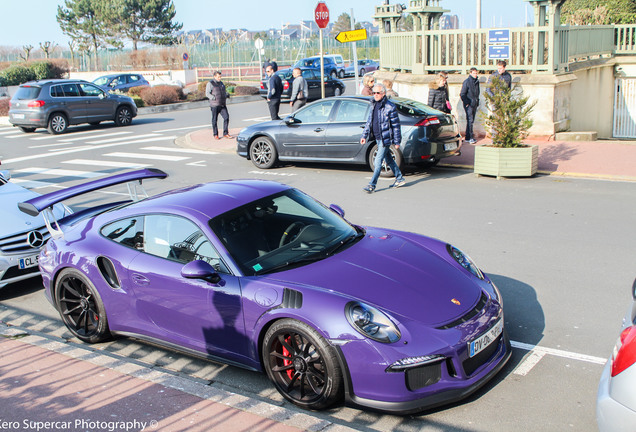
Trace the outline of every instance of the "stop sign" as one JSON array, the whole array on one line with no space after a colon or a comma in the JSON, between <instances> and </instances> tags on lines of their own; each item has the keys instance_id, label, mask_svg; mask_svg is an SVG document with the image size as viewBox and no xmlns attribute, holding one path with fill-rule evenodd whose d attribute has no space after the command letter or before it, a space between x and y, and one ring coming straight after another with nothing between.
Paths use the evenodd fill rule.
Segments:
<instances>
[{"instance_id":1,"label":"stop sign","mask_svg":"<svg viewBox=\"0 0 636 432\"><path fill-rule=\"evenodd\" d=\"M324 29L328 25L329 21L329 12L328 8L325 3L321 1L317 5L315 11L315 22L319 28Z\"/></svg>"}]
</instances>

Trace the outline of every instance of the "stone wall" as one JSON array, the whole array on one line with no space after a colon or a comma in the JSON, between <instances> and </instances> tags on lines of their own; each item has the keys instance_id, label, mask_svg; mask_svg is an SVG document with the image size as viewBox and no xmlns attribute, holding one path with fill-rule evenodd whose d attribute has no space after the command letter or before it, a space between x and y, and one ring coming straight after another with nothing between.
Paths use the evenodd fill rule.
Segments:
<instances>
[{"instance_id":1,"label":"stone wall","mask_svg":"<svg viewBox=\"0 0 636 432\"><path fill-rule=\"evenodd\" d=\"M532 114L534 124L530 131L532 135L549 137L564 131L596 131L599 138L612 138L613 109L615 86L615 70L631 70L636 63L636 57L617 57L611 58L578 63L567 73L555 75L545 74L513 74L513 88L530 96L530 100L537 102ZM401 96L427 103L429 83L436 79L437 75L430 74L424 75L379 71L375 73L377 83L387 78L394 81L393 89ZM464 132L466 123L465 113L459 96L462 84L468 75L449 74L448 81L450 98L454 113L460 124L460 129ZM474 126L475 134L486 135L483 119L487 111L484 95L488 74L479 75L481 92L480 105Z\"/></svg>"}]
</instances>

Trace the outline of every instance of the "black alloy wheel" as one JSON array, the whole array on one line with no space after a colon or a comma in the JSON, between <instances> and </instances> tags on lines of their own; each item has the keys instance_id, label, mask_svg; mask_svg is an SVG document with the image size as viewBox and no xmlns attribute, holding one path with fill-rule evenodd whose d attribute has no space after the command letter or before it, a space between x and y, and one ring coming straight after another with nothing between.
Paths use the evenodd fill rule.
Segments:
<instances>
[{"instance_id":1,"label":"black alloy wheel","mask_svg":"<svg viewBox=\"0 0 636 432\"><path fill-rule=\"evenodd\" d=\"M96 343L110 338L110 336L105 309L101 299L94 285L79 271L72 269L66 269L61 273L56 282L55 289L56 302L63 322L75 337L87 343Z\"/></svg>"},{"instance_id":2,"label":"black alloy wheel","mask_svg":"<svg viewBox=\"0 0 636 432\"><path fill-rule=\"evenodd\" d=\"M278 390L286 399L295 404L306 409L316 410L323 409L342 399L343 391L343 382L342 373L336 355L335 349L309 325L292 319L284 319L275 323L267 332L264 338L262 351L263 361L267 374Z\"/></svg>"}]
</instances>

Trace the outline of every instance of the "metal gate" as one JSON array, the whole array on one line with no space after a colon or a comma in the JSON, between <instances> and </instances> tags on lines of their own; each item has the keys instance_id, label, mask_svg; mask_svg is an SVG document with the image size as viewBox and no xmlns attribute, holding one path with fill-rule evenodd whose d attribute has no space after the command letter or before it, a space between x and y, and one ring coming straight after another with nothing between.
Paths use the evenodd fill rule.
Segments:
<instances>
[{"instance_id":1,"label":"metal gate","mask_svg":"<svg viewBox=\"0 0 636 432\"><path fill-rule=\"evenodd\" d=\"M615 85L614 115L613 128L613 136L617 138L636 138L636 79L632 78L615 78Z\"/></svg>"}]
</instances>

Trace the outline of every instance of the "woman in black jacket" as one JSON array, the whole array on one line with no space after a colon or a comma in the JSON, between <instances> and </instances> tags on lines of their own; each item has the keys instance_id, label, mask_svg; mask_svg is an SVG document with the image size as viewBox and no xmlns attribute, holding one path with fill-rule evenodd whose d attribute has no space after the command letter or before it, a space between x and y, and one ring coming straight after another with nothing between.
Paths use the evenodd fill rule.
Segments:
<instances>
[{"instance_id":1,"label":"woman in black jacket","mask_svg":"<svg viewBox=\"0 0 636 432\"><path fill-rule=\"evenodd\" d=\"M444 72L440 72L436 80L430 83L429 84L428 105L436 109L445 113L451 113L451 106L449 102L449 94L447 82L447 74Z\"/></svg>"}]
</instances>

